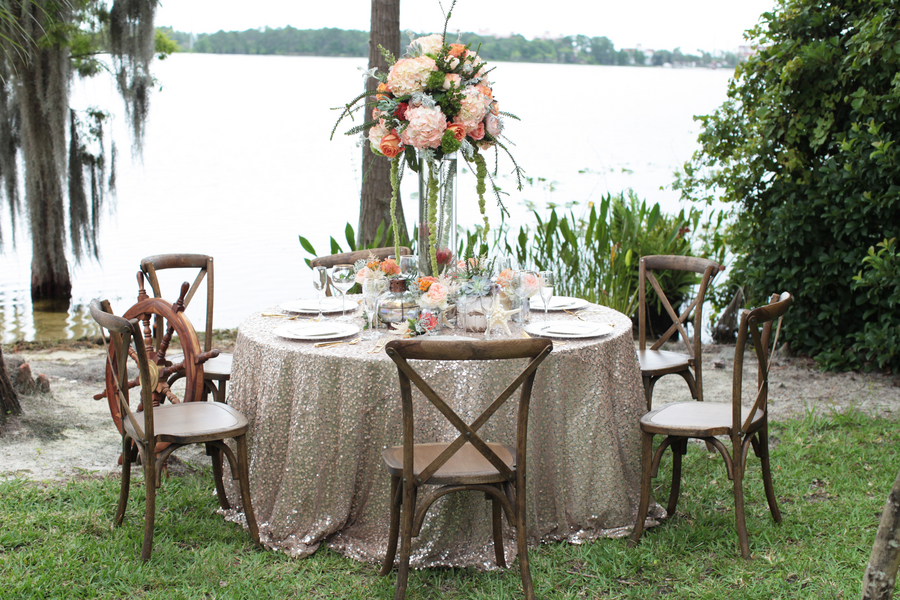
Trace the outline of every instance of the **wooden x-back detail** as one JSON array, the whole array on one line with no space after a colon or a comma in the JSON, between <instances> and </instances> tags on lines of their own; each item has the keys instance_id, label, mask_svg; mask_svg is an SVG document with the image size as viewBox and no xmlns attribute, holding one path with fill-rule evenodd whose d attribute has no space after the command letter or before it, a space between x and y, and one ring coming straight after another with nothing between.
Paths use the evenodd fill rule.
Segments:
<instances>
[{"instance_id":1,"label":"wooden x-back detail","mask_svg":"<svg viewBox=\"0 0 900 600\"><path fill-rule=\"evenodd\" d=\"M482 439L477 432L523 383L528 383L522 393L524 397L527 388L528 396L533 383L534 373L546 354L542 354L530 361L525 369L471 424L467 424L409 364L401 355L388 351L396 363L401 374L401 391L404 403L411 402L411 389L409 385L410 380L451 424L459 431L460 435L421 472L415 483L423 485L467 442L476 448L498 471L506 480L512 480L515 474L506 464Z\"/></svg>"},{"instance_id":2,"label":"wooden x-back detail","mask_svg":"<svg viewBox=\"0 0 900 600\"><path fill-rule=\"evenodd\" d=\"M689 355L694 359L694 350L689 340L684 324L686 323L689 316L697 305L700 295L696 296L694 299L680 315L677 315L666 295L663 291L656 278L652 272L646 271L646 277L657 294L662 304L673 323L670 327L651 347L652 350L658 350L677 330L686 348Z\"/></svg>"},{"instance_id":3,"label":"wooden x-back detail","mask_svg":"<svg viewBox=\"0 0 900 600\"><path fill-rule=\"evenodd\" d=\"M391 476L391 526L381 575L391 573L399 544L400 552L395 600L403 600L408 580L411 539L417 537L429 507L443 495L466 490L482 492L492 505L492 534L497 566L506 567L501 524L501 512L515 529L521 576L526 600L535 600L528 559L526 523L525 480L529 405L537 368L553 349L552 341L544 339L516 339L481 341L441 341L416 338L389 342L384 350L397 364L401 394L403 445L383 449L382 457ZM509 385L470 423L466 423L414 368L409 361L501 361L527 359L527 365ZM413 384L460 434L450 443L415 443L412 389ZM486 443L478 432L511 397L517 390L521 390L516 415L516 449L496 443ZM436 486L419 497L419 488L427 484ZM423 464L416 464L417 455Z\"/></svg>"}]
</instances>

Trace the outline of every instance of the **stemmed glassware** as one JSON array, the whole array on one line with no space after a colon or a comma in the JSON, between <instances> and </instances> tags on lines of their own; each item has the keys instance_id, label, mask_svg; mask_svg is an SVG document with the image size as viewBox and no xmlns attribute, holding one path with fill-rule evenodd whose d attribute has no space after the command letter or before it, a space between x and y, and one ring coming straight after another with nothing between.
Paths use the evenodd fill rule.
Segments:
<instances>
[{"instance_id":1,"label":"stemmed glassware","mask_svg":"<svg viewBox=\"0 0 900 600\"><path fill-rule=\"evenodd\" d=\"M342 319L346 318L346 292L357 282L355 278L356 274L352 265L348 264L339 264L334 266L332 273L332 285L340 291L342 296Z\"/></svg>"},{"instance_id":2,"label":"stemmed glassware","mask_svg":"<svg viewBox=\"0 0 900 600\"><path fill-rule=\"evenodd\" d=\"M405 255L400 257L400 261L399 264L401 272L404 277L409 278L418 270L418 255Z\"/></svg>"},{"instance_id":3,"label":"stemmed glassware","mask_svg":"<svg viewBox=\"0 0 900 600\"><path fill-rule=\"evenodd\" d=\"M521 312L517 315L517 320L524 324L528 317L525 306L525 299L529 297L535 292L534 285L537 279L536 272L529 270L520 270L515 272L514 279L514 292L519 300L519 304L522 308Z\"/></svg>"},{"instance_id":4,"label":"stemmed glassware","mask_svg":"<svg viewBox=\"0 0 900 600\"><path fill-rule=\"evenodd\" d=\"M327 286L327 268L323 266L315 266L313 274L313 286L317 292L317 296L319 312L316 321L322 320L326 318L323 314L322 309L322 294Z\"/></svg>"},{"instance_id":5,"label":"stemmed glassware","mask_svg":"<svg viewBox=\"0 0 900 600\"><path fill-rule=\"evenodd\" d=\"M375 328L377 306L380 295L385 291L387 283L387 279L379 279L369 278L362 283L363 297L368 324L368 332L362 339L374 339L382 335Z\"/></svg>"},{"instance_id":6,"label":"stemmed glassware","mask_svg":"<svg viewBox=\"0 0 900 600\"><path fill-rule=\"evenodd\" d=\"M551 271L542 271L539 273L540 285L540 294L545 310L545 318L547 317L549 305L554 293L554 273Z\"/></svg>"}]
</instances>

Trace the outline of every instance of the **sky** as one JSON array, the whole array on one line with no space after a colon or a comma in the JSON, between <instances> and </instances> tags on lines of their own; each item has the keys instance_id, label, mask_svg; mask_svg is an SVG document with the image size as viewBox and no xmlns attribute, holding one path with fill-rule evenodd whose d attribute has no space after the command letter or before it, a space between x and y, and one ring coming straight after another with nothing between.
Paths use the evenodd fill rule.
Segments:
<instances>
[{"instance_id":1,"label":"sky","mask_svg":"<svg viewBox=\"0 0 900 600\"><path fill-rule=\"evenodd\" d=\"M761 14L774 8L776 0L458 0L447 31L458 30L497 34L518 33L528 38L582 34L591 37L607 36L617 48L680 49L685 53L693 53L700 49L708 51L731 51L743 44L743 32L756 24ZM281 28L289 25L298 29L338 28L368 30L371 13L371 0L333 0L322 2L306 0L162 0L155 20L158 26L170 26L179 31L199 33L212 33L220 30L237 31L264 27ZM440 4L446 9L451 5L448 0L402 0L400 7L400 29L424 33L441 32L444 20Z\"/></svg>"}]
</instances>

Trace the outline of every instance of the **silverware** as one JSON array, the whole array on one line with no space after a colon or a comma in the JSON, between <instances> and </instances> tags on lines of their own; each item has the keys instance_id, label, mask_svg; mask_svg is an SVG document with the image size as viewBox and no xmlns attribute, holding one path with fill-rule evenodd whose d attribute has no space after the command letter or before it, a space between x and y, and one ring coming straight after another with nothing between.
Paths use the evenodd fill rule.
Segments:
<instances>
[{"instance_id":1,"label":"silverware","mask_svg":"<svg viewBox=\"0 0 900 600\"><path fill-rule=\"evenodd\" d=\"M574 316L578 319L582 321L586 321L582 317L575 313L565 309L563 309L564 312L572 316Z\"/></svg>"},{"instance_id":2,"label":"silverware","mask_svg":"<svg viewBox=\"0 0 900 600\"><path fill-rule=\"evenodd\" d=\"M343 344L354 345L360 342L361 338L357 338L348 341L344 340L343 341L327 342L321 342L314 344L314 347L320 348L325 347L335 346Z\"/></svg>"},{"instance_id":3,"label":"silverware","mask_svg":"<svg viewBox=\"0 0 900 600\"><path fill-rule=\"evenodd\" d=\"M281 313L261 313L261 317L272 317L285 318L288 320L295 320L300 315L295 315L291 316Z\"/></svg>"}]
</instances>

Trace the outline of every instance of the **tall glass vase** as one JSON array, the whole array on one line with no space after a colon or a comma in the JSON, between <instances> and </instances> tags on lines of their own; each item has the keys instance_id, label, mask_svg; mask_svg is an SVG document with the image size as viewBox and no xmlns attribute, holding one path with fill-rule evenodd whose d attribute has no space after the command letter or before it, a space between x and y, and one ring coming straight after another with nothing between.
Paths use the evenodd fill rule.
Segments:
<instances>
[{"instance_id":1,"label":"tall glass vase","mask_svg":"<svg viewBox=\"0 0 900 600\"><path fill-rule=\"evenodd\" d=\"M450 265L455 265L457 217L456 211L457 195L457 153L444 155L442 159L435 161L425 161L420 151L419 190L419 211L418 234L419 276L438 276ZM432 241L432 224L435 230Z\"/></svg>"}]
</instances>

